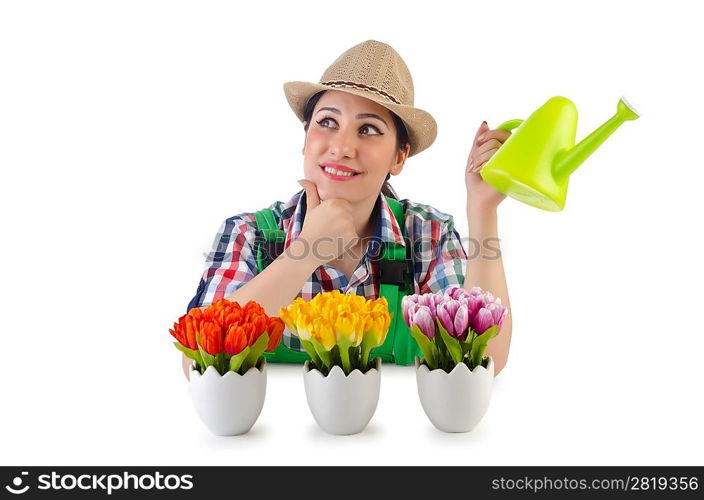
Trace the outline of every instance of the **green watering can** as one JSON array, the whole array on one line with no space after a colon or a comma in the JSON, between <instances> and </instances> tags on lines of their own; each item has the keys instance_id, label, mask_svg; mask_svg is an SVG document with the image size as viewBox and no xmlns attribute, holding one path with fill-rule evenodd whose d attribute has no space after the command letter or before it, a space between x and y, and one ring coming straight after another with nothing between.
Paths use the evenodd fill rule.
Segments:
<instances>
[{"instance_id":1,"label":"green watering can","mask_svg":"<svg viewBox=\"0 0 704 500\"><path fill-rule=\"evenodd\" d=\"M551 98L525 120L511 120L501 124L497 129L508 130L518 127L479 172L483 179L502 193L535 207L550 211L561 211L564 206L570 174L625 121L638 119L639 115L625 98L621 98L617 106L616 114L579 143L575 145L577 121L577 108L568 98L557 96Z\"/></svg>"}]
</instances>

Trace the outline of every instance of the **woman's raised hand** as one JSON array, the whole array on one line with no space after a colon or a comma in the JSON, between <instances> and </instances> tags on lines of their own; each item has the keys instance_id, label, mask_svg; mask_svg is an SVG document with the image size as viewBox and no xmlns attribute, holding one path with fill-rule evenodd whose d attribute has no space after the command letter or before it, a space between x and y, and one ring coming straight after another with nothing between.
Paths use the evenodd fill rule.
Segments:
<instances>
[{"instance_id":1,"label":"woman's raised hand","mask_svg":"<svg viewBox=\"0 0 704 500\"><path fill-rule=\"evenodd\" d=\"M299 184L306 190L306 214L302 230L299 238L305 240L314 259L321 265L336 259L357 243L359 238L355 229L351 203L346 200L338 198L328 199L321 202L316 184L308 180L300 180Z\"/></svg>"},{"instance_id":2,"label":"woman's raised hand","mask_svg":"<svg viewBox=\"0 0 704 500\"><path fill-rule=\"evenodd\" d=\"M479 208L484 209L496 208L506 196L484 181L480 174L481 169L511 135L510 131L496 129L491 130L485 120L480 126L475 136L471 150L468 157L465 175L468 202Z\"/></svg>"}]
</instances>

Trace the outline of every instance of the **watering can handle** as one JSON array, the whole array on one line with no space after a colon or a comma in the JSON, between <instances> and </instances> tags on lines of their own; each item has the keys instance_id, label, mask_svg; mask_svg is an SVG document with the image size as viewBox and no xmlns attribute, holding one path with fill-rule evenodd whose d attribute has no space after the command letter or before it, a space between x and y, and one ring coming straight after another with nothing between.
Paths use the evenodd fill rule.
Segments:
<instances>
[{"instance_id":1,"label":"watering can handle","mask_svg":"<svg viewBox=\"0 0 704 500\"><path fill-rule=\"evenodd\" d=\"M523 121L524 120L518 119L512 119L514 120L509 120L501 124L497 127L497 129L502 130L509 131L519 126Z\"/></svg>"}]
</instances>

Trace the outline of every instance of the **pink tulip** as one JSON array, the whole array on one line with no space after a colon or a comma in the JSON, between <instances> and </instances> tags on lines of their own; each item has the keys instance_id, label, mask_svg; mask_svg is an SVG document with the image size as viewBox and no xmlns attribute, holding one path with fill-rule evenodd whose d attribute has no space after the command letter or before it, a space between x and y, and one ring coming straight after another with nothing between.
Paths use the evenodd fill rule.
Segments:
<instances>
[{"instance_id":1,"label":"pink tulip","mask_svg":"<svg viewBox=\"0 0 704 500\"><path fill-rule=\"evenodd\" d=\"M410 320L410 325L411 329L414 325L418 326L422 333L431 339L434 338L435 332L435 321L432 313L429 307L422 305L418 305L412 316L409 316Z\"/></svg>"},{"instance_id":2,"label":"pink tulip","mask_svg":"<svg viewBox=\"0 0 704 500\"><path fill-rule=\"evenodd\" d=\"M418 295L418 304L421 306L425 306L429 308L433 321L434 323L436 316L436 311L437 305L442 299L441 297L437 297L434 293L430 293Z\"/></svg>"},{"instance_id":3,"label":"pink tulip","mask_svg":"<svg viewBox=\"0 0 704 500\"><path fill-rule=\"evenodd\" d=\"M410 325L409 314L409 310L412 306L416 306L418 302L418 294L413 294L411 295L407 295L403 297L402 302L402 310L404 321L406 325Z\"/></svg>"},{"instance_id":4,"label":"pink tulip","mask_svg":"<svg viewBox=\"0 0 704 500\"><path fill-rule=\"evenodd\" d=\"M477 313L476 317L474 319L473 328L479 336L495 324L492 313L489 309L482 307Z\"/></svg>"},{"instance_id":5,"label":"pink tulip","mask_svg":"<svg viewBox=\"0 0 704 500\"><path fill-rule=\"evenodd\" d=\"M415 314L416 311L419 306L417 303L410 302L410 304L404 311L404 320L409 327Z\"/></svg>"},{"instance_id":6,"label":"pink tulip","mask_svg":"<svg viewBox=\"0 0 704 500\"><path fill-rule=\"evenodd\" d=\"M466 304L468 309L468 316L470 323L473 323L478 311L486 305L483 298L483 295L471 295L467 300Z\"/></svg>"},{"instance_id":7,"label":"pink tulip","mask_svg":"<svg viewBox=\"0 0 704 500\"><path fill-rule=\"evenodd\" d=\"M458 308L455 315L454 320L454 328L456 337L463 341L466 339L469 327L468 309L466 304L461 304Z\"/></svg>"},{"instance_id":8,"label":"pink tulip","mask_svg":"<svg viewBox=\"0 0 704 500\"><path fill-rule=\"evenodd\" d=\"M484 333L487 329L495 325L501 328L508 311L501 303L500 298L496 297L491 293L475 286L468 290L458 286L453 286L445 289L443 293L431 293L407 295L402 300L402 312L405 323L411 328L415 325L429 338L434 338L436 331L436 321L439 320L444 329L452 336L464 341L470 328L480 334Z\"/></svg>"},{"instance_id":9,"label":"pink tulip","mask_svg":"<svg viewBox=\"0 0 704 500\"><path fill-rule=\"evenodd\" d=\"M457 286L452 286L445 289L444 293L446 297L456 300L469 293L461 287Z\"/></svg>"},{"instance_id":10,"label":"pink tulip","mask_svg":"<svg viewBox=\"0 0 704 500\"><path fill-rule=\"evenodd\" d=\"M453 299L450 299L438 304L436 309L437 317L447 332L452 336L457 336L454 324L456 313L460 306L459 302Z\"/></svg>"},{"instance_id":11,"label":"pink tulip","mask_svg":"<svg viewBox=\"0 0 704 500\"><path fill-rule=\"evenodd\" d=\"M507 314L506 308L501 304L499 299L497 299L497 302L490 303L486 307L492 314L494 324L498 325L500 329Z\"/></svg>"}]
</instances>

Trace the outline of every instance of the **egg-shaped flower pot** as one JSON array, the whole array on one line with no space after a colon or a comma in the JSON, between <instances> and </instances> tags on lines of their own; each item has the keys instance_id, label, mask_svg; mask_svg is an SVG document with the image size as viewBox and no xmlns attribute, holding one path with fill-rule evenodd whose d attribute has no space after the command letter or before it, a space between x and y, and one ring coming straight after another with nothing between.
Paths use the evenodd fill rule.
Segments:
<instances>
[{"instance_id":1,"label":"egg-shaped flower pot","mask_svg":"<svg viewBox=\"0 0 704 500\"><path fill-rule=\"evenodd\" d=\"M434 426L441 431L454 433L472 431L487 411L491 395L494 376L494 360L489 356L487 367L479 366L470 371L469 367L464 363L459 363L448 373L442 369L430 370L428 366L416 356L415 360L417 387L420 400L423 409Z\"/></svg>"},{"instance_id":2,"label":"egg-shaped flower pot","mask_svg":"<svg viewBox=\"0 0 704 500\"><path fill-rule=\"evenodd\" d=\"M222 375L212 366L208 366L203 374L191 367L189 386L189 391L197 413L208 429L214 434L220 436L228 436L244 434L249 431L259 416L263 407L266 390L266 361L263 356L256 366L251 367L243 376L231 370Z\"/></svg>"},{"instance_id":3,"label":"egg-shaped flower pot","mask_svg":"<svg viewBox=\"0 0 704 500\"><path fill-rule=\"evenodd\" d=\"M345 375L341 367L333 366L328 375L324 376L319 370L311 366L310 361L304 362L304 386L309 407L317 423L325 432L336 435L347 435L359 433L366 428L376 409L380 390L380 378L381 358L376 357L373 361L372 367L364 373L357 369L353 370L349 375Z\"/></svg>"}]
</instances>

